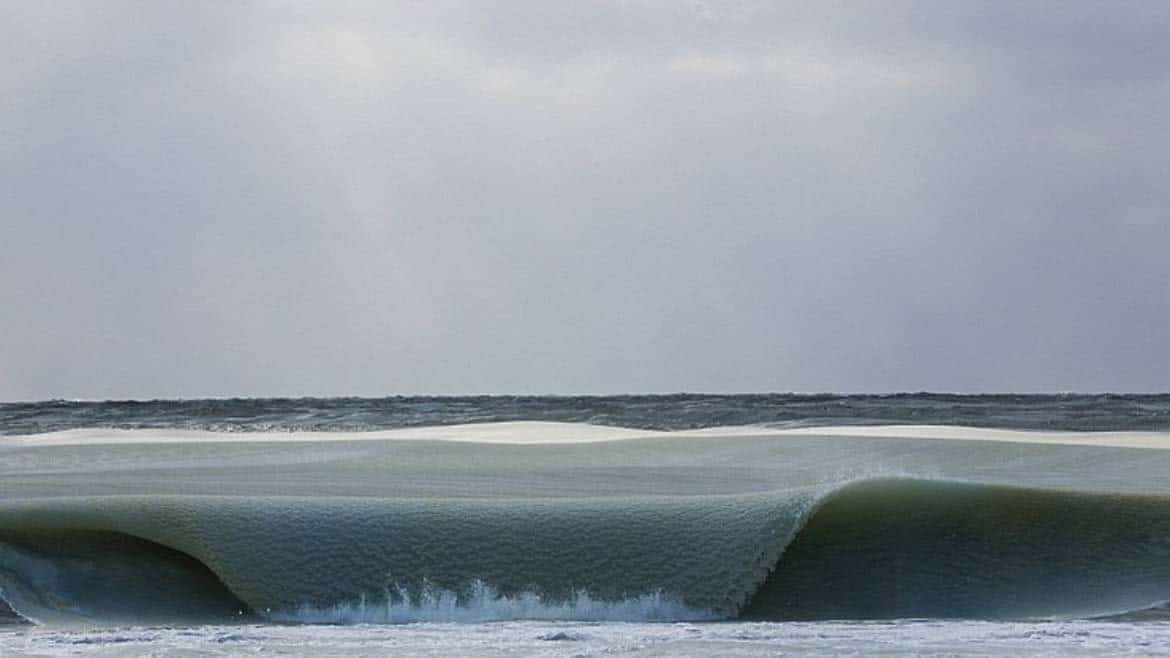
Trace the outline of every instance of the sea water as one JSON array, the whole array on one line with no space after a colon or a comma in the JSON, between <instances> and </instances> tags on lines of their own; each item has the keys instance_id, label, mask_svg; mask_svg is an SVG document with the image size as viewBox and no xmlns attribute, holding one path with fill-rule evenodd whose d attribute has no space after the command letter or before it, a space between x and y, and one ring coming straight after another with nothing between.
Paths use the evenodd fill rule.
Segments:
<instances>
[{"instance_id":1,"label":"sea water","mask_svg":"<svg viewBox=\"0 0 1170 658\"><path fill-rule=\"evenodd\" d=\"M1170 652L1170 450L1166 396L908 396L788 396L181 401L0 404L0 655L233 655L258 652L295 655L821 655L858 654L1085 655Z\"/></svg>"}]
</instances>

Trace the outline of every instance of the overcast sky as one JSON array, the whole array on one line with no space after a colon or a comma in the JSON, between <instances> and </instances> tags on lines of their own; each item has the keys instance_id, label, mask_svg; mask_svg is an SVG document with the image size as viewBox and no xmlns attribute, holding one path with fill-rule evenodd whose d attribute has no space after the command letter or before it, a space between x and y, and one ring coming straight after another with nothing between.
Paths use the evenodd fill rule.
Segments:
<instances>
[{"instance_id":1,"label":"overcast sky","mask_svg":"<svg viewBox=\"0 0 1170 658\"><path fill-rule=\"evenodd\" d=\"M0 399L386 394L812 391L1166 391L1170 382L1170 2L585 3L534 2L205 3L7 2L0 5Z\"/></svg>"}]
</instances>

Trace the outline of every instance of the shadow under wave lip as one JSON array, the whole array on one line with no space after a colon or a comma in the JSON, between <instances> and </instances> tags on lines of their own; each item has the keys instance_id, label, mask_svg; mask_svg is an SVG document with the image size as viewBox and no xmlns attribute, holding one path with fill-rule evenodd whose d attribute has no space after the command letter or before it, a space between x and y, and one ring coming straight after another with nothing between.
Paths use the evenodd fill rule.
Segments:
<instances>
[{"instance_id":1,"label":"shadow under wave lip","mask_svg":"<svg viewBox=\"0 0 1170 658\"><path fill-rule=\"evenodd\" d=\"M78 530L0 532L0 624L6 608L17 623L65 625L98 625L132 623L136 625L230 623L255 621L257 617L203 564L188 555L161 545L117 532Z\"/></svg>"}]
</instances>

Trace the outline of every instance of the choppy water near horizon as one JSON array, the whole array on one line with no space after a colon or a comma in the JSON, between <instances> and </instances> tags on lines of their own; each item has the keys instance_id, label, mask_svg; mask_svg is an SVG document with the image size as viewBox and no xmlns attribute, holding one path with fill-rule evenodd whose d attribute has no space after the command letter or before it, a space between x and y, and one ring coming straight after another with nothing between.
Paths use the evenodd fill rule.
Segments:
<instances>
[{"instance_id":1,"label":"choppy water near horizon","mask_svg":"<svg viewBox=\"0 0 1170 658\"><path fill-rule=\"evenodd\" d=\"M0 655L488 655L1081 655L1170 653L1170 395L810 395L276 399L0 403L0 601Z\"/></svg>"},{"instance_id":2,"label":"choppy water near horizon","mask_svg":"<svg viewBox=\"0 0 1170 658\"><path fill-rule=\"evenodd\" d=\"M776 394L732 395L694 394L589 396L400 396L377 398L255 398L0 402L0 434L17 434L48 432L75 428L170 429L201 429L215 431L326 431L343 432L470 423L514 421L556 421L663 430L746 425L785 427L828 425L937 424L1012 429L1049 430L1170 430L1170 393L1140 394L951 394L929 393L857 394Z\"/></svg>"}]
</instances>

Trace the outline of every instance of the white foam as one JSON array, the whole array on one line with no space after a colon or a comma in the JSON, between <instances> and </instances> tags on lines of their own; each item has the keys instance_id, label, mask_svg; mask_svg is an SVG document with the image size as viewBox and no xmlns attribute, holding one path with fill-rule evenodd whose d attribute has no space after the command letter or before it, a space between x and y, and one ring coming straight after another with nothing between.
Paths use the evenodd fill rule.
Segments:
<instances>
[{"instance_id":1,"label":"white foam","mask_svg":"<svg viewBox=\"0 0 1170 658\"><path fill-rule=\"evenodd\" d=\"M773 437L809 436L865 438L906 438L928 440L965 440L1024 443L1170 449L1170 432L1087 432L1014 430L932 425L836 426L779 429L759 426L714 427L695 430L669 431L646 430L575 423L535 421L516 421L355 432L224 432L172 429L77 429L41 434L0 437L0 446L49 446L182 443L308 442L418 440L527 445L602 442L650 438Z\"/></svg>"},{"instance_id":2,"label":"white foam","mask_svg":"<svg viewBox=\"0 0 1170 658\"><path fill-rule=\"evenodd\" d=\"M584 443L659 436L668 433L645 430L571 423L523 421L518 422L481 423L445 426L435 426L375 431L337 432L302 431L288 432L225 432L179 429L77 429L39 434L10 436L0 439L0 444L50 446L127 444L190 443L300 442L407 440L431 440L513 444Z\"/></svg>"},{"instance_id":3,"label":"white foam","mask_svg":"<svg viewBox=\"0 0 1170 658\"><path fill-rule=\"evenodd\" d=\"M593 600L586 592L578 592L569 600L549 603L530 591L511 596L502 596L489 585L477 581L471 585L470 595L460 601L455 593L445 589L425 588L421 596L412 597L404 591L386 592L376 603L363 600L323 608L306 605L287 611L264 611L262 615L272 621L320 624L395 624L425 622L448 623L470 623L523 620L610 621L700 621L721 619L713 613L692 609L674 598L660 592L616 601Z\"/></svg>"}]
</instances>

